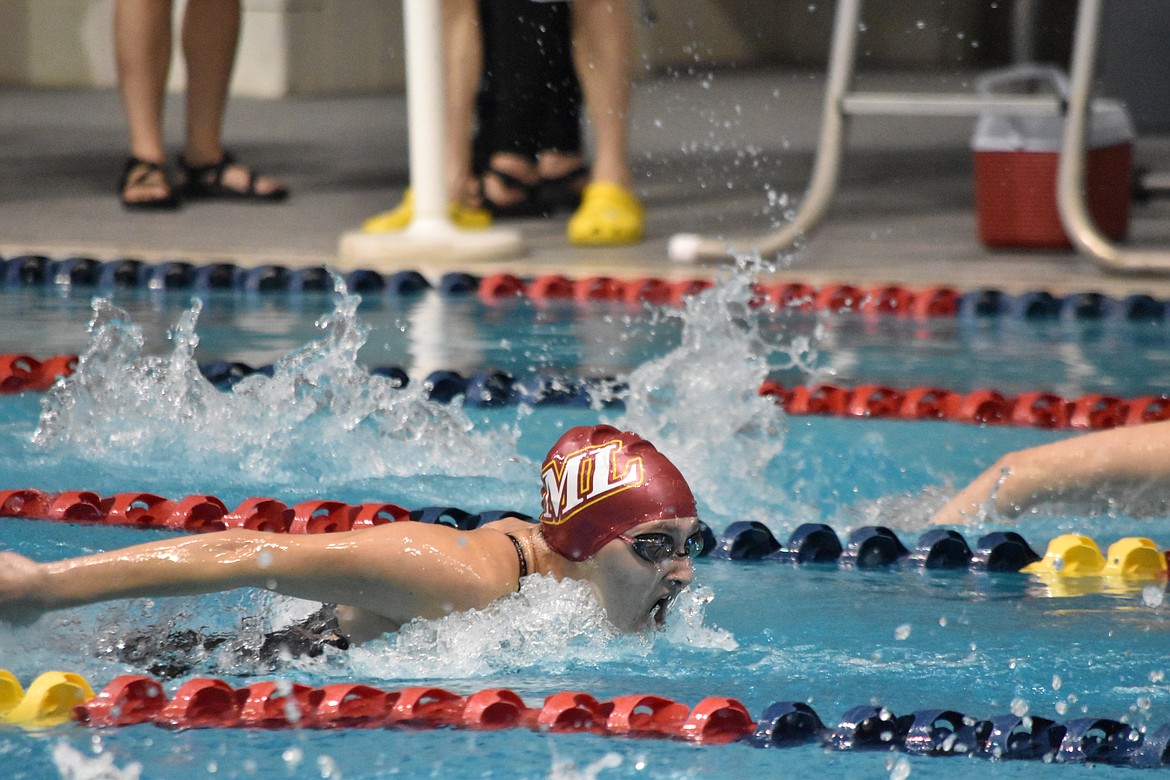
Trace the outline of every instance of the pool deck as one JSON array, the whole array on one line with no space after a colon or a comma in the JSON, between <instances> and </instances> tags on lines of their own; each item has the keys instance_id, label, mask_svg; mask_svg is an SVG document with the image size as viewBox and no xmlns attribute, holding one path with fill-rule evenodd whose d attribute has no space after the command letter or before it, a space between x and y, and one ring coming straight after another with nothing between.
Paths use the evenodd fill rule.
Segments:
<instances>
[{"instance_id":1,"label":"pool deck","mask_svg":"<svg viewBox=\"0 0 1170 780\"><path fill-rule=\"evenodd\" d=\"M0 255L32 253L61 257L78 254L104 259L128 257L296 266L336 262L340 235L356 229L365 217L395 205L408 182L405 96L391 95L263 100L237 98L230 104L225 138L239 158L282 178L294 193L285 205L193 203L171 214L128 213L116 202L114 187L124 154L124 132L117 94L111 90L35 90L0 87ZM716 267L673 264L667 257L667 240L678 231L740 238L773 229L806 189L818 132L823 78L819 72L775 69L646 77L636 86L632 112L632 159L638 187L648 208L647 240L634 247L583 249L566 244L562 218L505 223L521 231L526 251L520 258L505 261L401 260L377 269L412 268L434 276L445 271L681 278L713 276ZM853 119L838 192L827 216L805 246L781 263L777 278L811 283L894 284L915 287L942 284L963 288L1044 289L1059 294L1082 291L1170 297L1170 274L1118 275L1071 251L989 251L978 243L972 179L971 118L860 118ZM1170 249L1170 200L1133 205L1129 246ZM861 74L857 87L938 90L970 89L973 74ZM1135 144L1135 165L1157 170L1170 167L1170 136L1141 136ZM181 99L172 96L166 117L171 146L177 148L182 119Z\"/></svg>"}]
</instances>

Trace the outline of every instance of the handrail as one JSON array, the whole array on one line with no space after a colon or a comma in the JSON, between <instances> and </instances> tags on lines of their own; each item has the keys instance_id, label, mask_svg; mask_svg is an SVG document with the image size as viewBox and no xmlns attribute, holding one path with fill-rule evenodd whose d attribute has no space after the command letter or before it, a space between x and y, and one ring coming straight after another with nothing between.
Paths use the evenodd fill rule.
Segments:
<instances>
[{"instance_id":1,"label":"handrail","mask_svg":"<svg viewBox=\"0 0 1170 780\"><path fill-rule=\"evenodd\" d=\"M1080 0L1068 104L1066 108L1053 98L1023 96L1015 97L925 93L848 92L853 72L862 0L839 0L833 30L821 129L810 184L792 220L777 231L739 240L727 240L682 233L670 237L667 254L676 262L717 262L752 253L771 258L791 250L812 232L826 212L835 192L842 158L846 117L855 114L962 116L986 110L1007 108L1016 113L1028 115L1052 115L1065 108L1067 118L1062 141L1056 199L1062 222L1073 246L1111 272L1170 271L1170 252L1122 250L1103 237L1089 216L1085 202L1084 173L1085 138L1102 0Z\"/></svg>"},{"instance_id":2,"label":"handrail","mask_svg":"<svg viewBox=\"0 0 1170 780\"><path fill-rule=\"evenodd\" d=\"M1068 113L1062 144L1057 182L1058 210L1065 230L1074 246L1109 271L1132 273L1159 271L1170 271L1170 252L1150 250L1129 250L1121 248L1107 239L1097 228L1088 212L1085 201L1085 141L1090 104L1089 97L1093 77L1102 4L1100 0L1081 0L1075 32Z\"/></svg>"}]
</instances>

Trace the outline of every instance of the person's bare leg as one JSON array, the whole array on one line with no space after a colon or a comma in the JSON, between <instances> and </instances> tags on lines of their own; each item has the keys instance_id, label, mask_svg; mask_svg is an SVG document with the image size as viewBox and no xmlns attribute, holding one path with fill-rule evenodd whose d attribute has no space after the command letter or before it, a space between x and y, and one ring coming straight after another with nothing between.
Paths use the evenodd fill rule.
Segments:
<instances>
[{"instance_id":1,"label":"person's bare leg","mask_svg":"<svg viewBox=\"0 0 1170 780\"><path fill-rule=\"evenodd\" d=\"M626 0L574 0L572 10L574 59L584 98L586 110L594 129L596 146L592 180L612 183L628 188L633 184L628 162L628 116L632 73L634 32L632 15Z\"/></svg>"},{"instance_id":2,"label":"person's bare leg","mask_svg":"<svg viewBox=\"0 0 1170 780\"><path fill-rule=\"evenodd\" d=\"M130 154L137 159L161 165L165 164L167 158L163 137L163 110L171 47L171 20L172 6L170 0L117 0L114 12L114 35L116 64L120 94L128 128ZM132 170L122 196L129 203L166 198L171 192L161 172L151 170L139 179Z\"/></svg>"},{"instance_id":3,"label":"person's bare leg","mask_svg":"<svg viewBox=\"0 0 1170 780\"><path fill-rule=\"evenodd\" d=\"M186 123L186 138L183 156L186 163L193 167L213 165L223 160L222 130L233 66L238 45L240 21L240 0L188 0L184 16L182 31L182 47L187 68ZM243 165L233 164L226 167L221 181L224 186L242 192L248 187L249 171ZM260 176L254 184L257 194L267 194L281 187L279 182Z\"/></svg>"},{"instance_id":4,"label":"person's bare leg","mask_svg":"<svg viewBox=\"0 0 1170 780\"><path fill-rule=\"evenodd\" d=\"M632 176L628 162L627 129L633 58L633 20L626 0L575 0L572 8L574 60L588 115L594 127L596 152L590 183L585 187L580 204L565 228L570 243L589 246L630 244L639 241L644 236L645 210L632 190Z\"/></svg>"},{"instance_id":5,"label":"person's bare leg","mask_svg":"<svg viewBox=\"0 0 1170 780\"><path fill-rule=\"evenodd\" d=\"M482 70L483 45L476 0L442 0L442 19L444 35L445 128L446 134L445 164L449 199L466 206L476 207L480 205L477 185L472 170L472 142L475 101Z\"/></svg>"}]
</instances>

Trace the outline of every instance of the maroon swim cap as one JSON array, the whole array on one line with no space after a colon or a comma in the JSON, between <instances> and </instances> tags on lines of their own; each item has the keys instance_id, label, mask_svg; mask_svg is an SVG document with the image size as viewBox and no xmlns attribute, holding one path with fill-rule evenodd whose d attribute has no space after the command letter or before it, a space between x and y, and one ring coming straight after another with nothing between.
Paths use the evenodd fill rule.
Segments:
<instances>
[{"instance_id":1,"label":"maroon swim cap","mask_svg":"<svg viewBox=\"0 0 1170 780\"><path fill-rule=\"evenodd\" d=\"M649 442L631 432L622 432L609 425L575 427L566 432L549 451L542 467L542 511L540 518L544 537L552 549L571 560L580 561L592 556L605 544L632 527L654 520L697 517L695 501L685 480L676 467Z\"/></svg>"}]
</instances>

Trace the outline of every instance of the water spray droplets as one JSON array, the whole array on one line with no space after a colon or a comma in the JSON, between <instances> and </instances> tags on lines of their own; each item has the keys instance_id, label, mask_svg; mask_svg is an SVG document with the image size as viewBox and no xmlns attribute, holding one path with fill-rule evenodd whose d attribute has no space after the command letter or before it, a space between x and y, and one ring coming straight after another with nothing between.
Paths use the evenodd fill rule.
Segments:
<instances>
[{"instance_id":1,"label":"water spray droplets","mask_svg":"<svg viewBox=\"0 0 1170 780\"><path fill-rule=\"evenodd\" d=\"M750 310L752 270L759 270L762 263L758 257L739 258L738 269L720 284L688 299L682 312L675 314L684 320L680 346L663 357L644 364L630 374L625 416L617 426L637 431L655 443L686 474L696 495L719 513L739 503L744 495L759 496L770 494L763 478L764 467L782 451L787 420L779 407L755 392L770 371L767 360L769 348L760 336L758 322Z\"/></svg>"},{"instance_id":2,"label":"water spray droplets","mask_svg":"<svg viewBox=\"0 0 1170 780\"><path fill-rule=\"evenodd\" d=\"M132 468L175 460L218 484L259 483L267 488L314 479L336 481L428 475L487 475L517 484L529 476L523 458L500 458L498 453L515 451L516 430L506 428L477 432L459 404L441 405L428 401L421 387L397 388L391 379L371 375L357 360L369 330L356 318L360 297L347 294L339 279L335 309L316 324L325 334L276 362L271 378L258 373L245 378L229 393L220 393L201 374L193 356L199 340L195 329L203 304L196 299L171 331L172 351L165 357L143 356L143 333L121 309L103 298L95 300L90 342L75 373L46 396L34 442L45 449L68 453L84 452L92 459Z\"/></svg>"}]
</instances>

